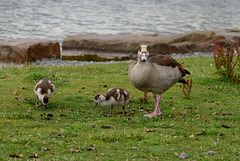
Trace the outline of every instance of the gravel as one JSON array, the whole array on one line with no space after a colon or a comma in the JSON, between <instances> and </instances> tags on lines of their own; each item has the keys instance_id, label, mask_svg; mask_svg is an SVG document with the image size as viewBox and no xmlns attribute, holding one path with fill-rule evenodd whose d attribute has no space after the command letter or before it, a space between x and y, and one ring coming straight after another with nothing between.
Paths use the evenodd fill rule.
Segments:
<instances>
[{"instance_id":1,"label":"gravel","mask_svg":"<svg viewBox=\"0 0 240 161\"><path fill-rule=\"evenodd\" d=\"M71 61L56 59L44 59L40 60L35 61L37 62L32 62L31 65L41 65L45 66L50 65L60 65L67 66L76 65L80 65L97 64L109 64L125 62L128 63L128 62L132 62L132 60L124 61L113 61L103 62L99 62L89 61L91 62L85 61L74 61L76 60ZM196 53L179 54L172 54L168 56L172 56L173 58L188 57L208 57L213 56L213 53L204 53L194 52Z\"/></svg>"},{"instance_id":2,"label":"gravel","mask_svg":"<svg viewBox=\"0 0 240 161\"><path fill-rule=\"evenodd\" d=\"M36 62L32 62L31 65L43 65L41 66L56 65L68 66L75 65L80 65L97 64L107 64L120 63L124 62L127 63L132 62L132 60L124 61L111 61L105 62L83 61L74 61L76 60L70 61L66 60L54 59L49 59L43 58L45 59L37 60ZM196 53L178 54L172 54L168 56L172 56L173 58L188 57L208 57L213 56L213 53L208 53L194 52ZM21 64L8 63L0 62L0 68L11 67L21 67L26 66Z\"/></svg>"}]
</instances>

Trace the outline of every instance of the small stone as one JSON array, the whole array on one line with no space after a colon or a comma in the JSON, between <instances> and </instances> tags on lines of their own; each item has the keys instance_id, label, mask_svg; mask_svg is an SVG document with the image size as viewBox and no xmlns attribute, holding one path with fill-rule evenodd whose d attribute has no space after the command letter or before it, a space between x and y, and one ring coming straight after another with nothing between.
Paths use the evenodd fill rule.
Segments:
<instances>
[{"instance_id":1,"label":"small stone","mask_svg":"<svg viewBox=\"0 0 240 161\"><path fill-rule=\"evenodd\" d=\"M184 159L188 158L188 156L185 152L183 152L178 156L180 159Z\"/></svg>"},{"instance_id":2,"label":"small stone","mask_svg":"<svg viewBox=\"0 0 240 161\"><path fill-rule=\"evenodd\" d=\"M39 150L44 151L51 150L47 147L43 147L39 148Z\"/></svg>"},{"instance_id":3,"label":"small stone","mask_svg":"<svg viewBox=\"0 0 240 161\"><path fill-rule=\"evenodd\" d=\"M213 151L209 151L205 153L208 155L216 155L217 153Z\"/></svg>"},{"instance_id":4,"label":"small stone","mask_svg":"<svg viewBox=\"0 0 240 161\"><path fill-rule=\"evenodd\" d=\"M118 140L117 142L116 140L115 144L119 144Z\"/></svg>"},{"instance_id":5,"label":"small stone","mask_svg":"<svg viewBox=\"0 0 240 161\"><path fill-rule=\"evenodd\" d=\"M217 142L215 141L213 141L212 145L215 146L217 145Z\"/></svg>"}]
</instances>

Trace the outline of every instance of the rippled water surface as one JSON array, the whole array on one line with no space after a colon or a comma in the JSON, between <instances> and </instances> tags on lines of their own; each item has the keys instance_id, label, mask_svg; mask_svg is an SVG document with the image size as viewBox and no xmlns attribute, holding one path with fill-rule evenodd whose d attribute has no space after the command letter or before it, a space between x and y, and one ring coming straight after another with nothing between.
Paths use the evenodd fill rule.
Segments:
<instances>
[{"instance_id":1,"label":"rippled water surface","mask_svg":"<svg viewBox=\"0 0 240 161\"><path fill-rule=\"evenodd\" d=\"M31 0L0 0L0 40L11 40L21 38L31 38L55 40L61 41L68 36L83 33L116 34L147 32L151 32L165 34L179 33L201 29L215 30L222 29L240 29L240 17L239 0L152 0L122 0L120 1L110 0Z\"/></svg>"}]
</instances>

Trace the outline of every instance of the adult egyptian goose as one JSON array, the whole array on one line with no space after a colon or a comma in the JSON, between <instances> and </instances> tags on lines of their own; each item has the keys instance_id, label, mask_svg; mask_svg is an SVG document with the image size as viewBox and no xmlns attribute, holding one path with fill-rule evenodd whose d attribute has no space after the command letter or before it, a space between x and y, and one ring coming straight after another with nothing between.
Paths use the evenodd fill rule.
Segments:
<instances>
[{"instance_id":1,"label":"adult egyptian goose","mask_svg":"<svg viewBox=\"0 0 240 161\"><path fill-rule=\"evenodd\" d=\"M125 105L129 102L130 94L127 90L120 88L112 88L107 91L106 95L102 94L99 94L95 96L94 101L94 107L99 103L103 106L109 106L111 107L110 112L109 114L106 114L106 116L113 116L112 111L114 106L115 107L122 106L123 112L124 115L125 113Z\"/></svg>"},{"instance_id":2,"label":"adult egyptian goose","mask_svg":"<svg viewBox=\"0 0 240 161\"><path fill-rule=\"evenodd\" d=\"M185 79L183 78L186 74L190 74L190 72L186 70L175 60L172 57L159 55L149 56L149 50L147 46L148 45L141 45L138 51L138 59L130 65L128 73L131 84L136 88L142 91L147 92L152 92L155 104L155 111L152 113L144 115L144 116L149 117L157 116L158 115L162 115L161 110L159 107L159 104L161 100L161 94L167 90L171 87L177 82L186 83ZM159 94L158 98L157 94Z\"/></svg>"},{"instance_id":3,"label":"adult egyptian goose","mask_svg":"<svg viewBox=\"0 0 240 161\"><path fill-rule=\"evenodd\" d=\"M44 108L46 108L49 101L50 96L54 93L55 89L55 87L53 83L50 79L44 78L40 80L39 80L37 84L35 85L34 90L34 91L37 96L37 102L38 104L38 99L43 102Z\"/></svg>"}]
</instances>

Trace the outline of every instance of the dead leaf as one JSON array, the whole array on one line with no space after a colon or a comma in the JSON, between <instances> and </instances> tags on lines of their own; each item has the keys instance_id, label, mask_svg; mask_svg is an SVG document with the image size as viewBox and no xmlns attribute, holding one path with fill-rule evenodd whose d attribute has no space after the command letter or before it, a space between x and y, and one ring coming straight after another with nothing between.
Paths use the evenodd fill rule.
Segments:
<instances>
[{"instance_id":1,"label":"dead leaf","mask_svg":"<svg viewBox=\"0 0 240 161\"><path fill-rule=\"evenodd\" d=\"M76 149L77 150L73 149L70 149L70 153L77 153L82 152L80 150Z\"/></svg>"},{"instance_id":2,"label":"dead leaf","mask_svg":"<svg viewBox=\"0 0 240 161\"><path fill-rule=\"evenodd\" d=\"M47 120L51 120L51 117L47 116L44 118Z\"/></svg>"},{"instance_id":3,"label":"dead leaf","mask_svg":"<svg viewBox=\"0 0 240 161\"><path fill-rule=\"evenodd\" d=\"M200 114L198 114L194 116L198 117L202 117L201 116Z\"/></svg>"},{"instance_id":4,"label":"dead leaf","mask_svg":"<svg viewBox=\"0 0 240 161\"><path fill-rule=\"evenodd\" d=\"M60 114L60 117L66 117L66 115L64 114Z\"/></svg>"},{"instance_id":5,"label":"dead leaf","mask_svg":"<svg viewBox=\"0 0 240 161\"><path fill-rule=\"evenodd\" d=\"M62 134L58 135L62 137L62 138L66 138L66 135Z\"/></svg>"},{"instance_id":6,"label":"dead leaf","mask_svg":"<svg viewBox=\"0 0 240 161\"><path fill-rule=\"evenodd\" d=\"M203 131L200 132L195 135L201 135L205 133L204 129Z\"/></svg>"},{"instance_id":7,"label":"dead leaf","mask_svg":"<svg viewBox=\"0 0 240 161\"><path fill-rule=\"evenodd\" d=\"M195 135L191 134L193 135L189 136L191 138L195 137Z\"/></svg>"},{"instance_id":8,"label":"dead leaf","mask_svg":"<svg viewBox=\"0 0 240 161\"><path fill-rule=\"evenodd\" d=\"M102 125L103 126L100 128L104 129L108 129L112 127L108 126Z\"/></svg>"},{"instance_id":9,"label":"dead leaf","mask_svg":"<svg viewBox=\"0 0 240 161\"><path fill-rule=\"evenodd\" d=\"M34 154L34 155L28 157L31 158L38 158L38 154Z\"/></svg>"},{"instance_id":10,"label":"dead leaf","mask_svg":"<svg viewBox=\"0 0 240 161\"><path fill-rule=\"evenodd\" d=\"M203 116L199 114L198 114L194 116L196 116L196 117L204 119L204 116Z\"/></svg>"},{"instance_id":11,"label":"dead leaf","mask_svg":"<svg viewBox=\"0 0 240 161\"><path fill-rule=\"evenodd\" d=\"M10 154L10 158L11 157L23 158L24 157L23 154Z\"/></svg>"},{"instance_id":12,"label":"dead leaf","mask_svg":"<svg viewBox=\"0 0 240 161\"><path fill-rule=\"evenodd\" d=\"M46 115L49 117L53 117L53 114L50 113Z\"/></svg>"},{"instance_id":13,"label":"dead leaf","mask_svg":"<svg viewBox=\"0 0 240 161\"><path fill-rule=\"evenodd\" d=\"M228 112L226 113L221 114L224 116L227 115L232 115L232 113L230 112Z\"/></svg>"},{"instance_id":14,"label":"dead leaf","mask_svg":"<svg viewBox=\"0 0 240 161\"><path fill-rule=\"evenodd\" d=\"M180 112L179 115L180 113L183 117L184 116L188 113L184 112Z\"/></svg>"},{"instance_id":15,"label":"dead leaf","mask_svg":"<svg viewBox=\"0 0 240 161\"><path fill-rule=\"evenodd\" d=\"M97 154L94 155L98 156L105 156L105 154L104 153L101 153Z\"/></svg>"},{"instance_id":16,"label":"dead leaf","mask_svg":"<svg viewBox=\"0 0 240 161\"><path fill-rule=\"evenodd\" d=\"M37 150L46 151L51 149L47 147L46 147L42 147Z\"/></svg>"},{"instance_id":17,"label":"dead leaf","mask_svg":"<svg viewBox=\"0 0 240 161\"><path fill-rule=\"evenodd\" d=\"M145 131L148 132L152 132L153 130L154 129L146 128Z\"/></svg>"},{"instance_id":18,"label":"dead leaf","mask_svg":"<svg viewBox=\"0 0 240 161\"><path fill-rule=\"evenodd\" d=\"M52 152L52 155L60 155L60 153L54 152Z\"/></svg>"},{"instance_id":19,"label":"dead leaf","mask_svg":"<svg viewBox=\"0 0 240 161\"><path fill-rule=\"evenodd\" d=\"M230 126L224 125L221 126L225 128L230 128Z\"/></svg>"},{"instance_id":20,"label":"dead leaf","mask_svg":"<svg viewBox=\"0 0 240 161\"><path fill-rule=\"evenodd\" d=\"M17 92L16 89L13 93L13 95L17 95Z\"/></svg>"},{"instance_id":21,"label":"dead leaf","mask_svg":"<svg viewBox=\"0 0 240 161\"><path fill-rule=\"evenodd\" d=\"M26 149L26 148L30 143L30 141L29 141L25 144L24 149Z\"/></svg>"}]
</instances>

